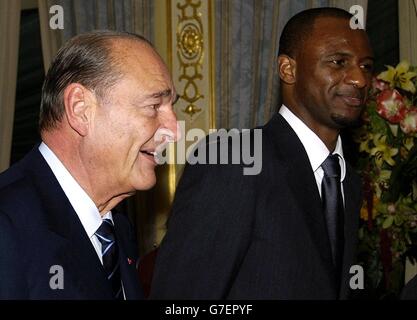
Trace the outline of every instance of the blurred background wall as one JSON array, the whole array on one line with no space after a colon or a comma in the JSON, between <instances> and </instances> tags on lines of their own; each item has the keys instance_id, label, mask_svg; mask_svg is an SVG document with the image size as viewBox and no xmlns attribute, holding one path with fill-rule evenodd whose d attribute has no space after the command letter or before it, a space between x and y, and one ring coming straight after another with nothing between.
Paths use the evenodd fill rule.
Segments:
<instances>
[{"instance_id":1,"label":"blurred background wall","mask_svg":"<svg viewBox=\"0 0 417 320\"><path fill-rule=\"evenodd\" d=\"M108 29L121 30L142 34L153 42L171 70L176 87L181 98L175 107L179 119L184 121L186 130L198 127L208 133L210 128L249 128L266 123L280 106L278 75L276 69L279 36L283 27L290 17L302 10L313 7L334 6L348 10L354 3L364 7L366 18L366 27L375 50L377 71L382 70L386 64L396 64L400 58L407 58L412 63L417 64L417 22L416 14L417 0L280 0L53 0L2 0L0 4L0 172L17 161L39 141L38 120L41 88L45 72L58 48L68 39L77 34L96 29ZM122 205L129 214L137 229L140 254L148 253L159 244L165 233L165 224L178 180L182 170L182 165L166 165L158 168L158 185L147 193L140 192ZM50 13L52 5L61 5L64 15L64 29L52 30L49 23L54 12ZM193 141L186 141L182 148L189 146Z\"/></svg>"}]
</instances>

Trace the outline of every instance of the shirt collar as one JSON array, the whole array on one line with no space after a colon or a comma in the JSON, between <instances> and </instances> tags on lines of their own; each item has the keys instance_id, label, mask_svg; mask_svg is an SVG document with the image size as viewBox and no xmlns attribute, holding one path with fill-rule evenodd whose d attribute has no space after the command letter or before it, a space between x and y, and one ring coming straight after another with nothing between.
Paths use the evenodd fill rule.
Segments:
<instances>
[{"instance_id":1,"label":"shirt collar","mask_svg":"<svg viewBox=\"0 0 417 320\"><path fill-rule=\"evenodd\" d=\"M332 154L337 154L339 157L339 162L341 169L341 182L343 182L345 178L346 174L346 162L343 154L342 141L340 136L339 134L335 149Z\"/></svg>"},{"instance_id":2,"label":"shirt collar","mask_svg":"<svg viewBox=\"0 0 417 320\"><path fill-rule=\"evenodd\" d=\"M72 206L79 218L89 238L92 237L102 223L102 218L95 204L93 201L77 182L59 159L49 147L43 142L42 142L39 147L40 152L48 164L59 183ZM109 211L103 218L108 218L112 220L112 215Z\"/></svg>"},{"instance_id":3,"label":"shirt collar","mask_svg":"<svg viewBox=\"0 0 417 320\"><path fill-rule=\"evenodd\" d=\"M330 152L322 140L300 119L290 110L284 105L282 105L279 112L292 128L302 143L310 162L313 172L317 171L328 156ZM341 168L341 180L343 183L346 173L346 165L343 153L342 142L339 134L335 149L332 154L338 154Z\"/></svg>"}]
</instances>

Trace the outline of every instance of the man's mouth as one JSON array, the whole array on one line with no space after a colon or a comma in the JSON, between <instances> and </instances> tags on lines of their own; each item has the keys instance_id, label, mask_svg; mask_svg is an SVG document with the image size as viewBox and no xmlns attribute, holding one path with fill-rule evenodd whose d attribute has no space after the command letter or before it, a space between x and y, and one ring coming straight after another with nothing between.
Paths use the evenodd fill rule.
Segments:
<instances>
[{"instance_id":1,"label":"man's mouth","mask_svg":"<svg viewBox=\"0 0 417 320\"><path fill-rule=\"evenodd\" d=\"M361 106L363 103L363 99L354 97L346 96L339 96L346 104L350 106L357 107Z\"/></svg>"},{"instance_id":2,"label":"man's mouth","mask_svg":"<svg viewBox=\"0 0 417 320\"><path fill-rule=\"evenodd\" d=\"M161 161L161 157L168 144L169 143L163 143L161 144L160 144L154 148L150 149L144 149L139 151L146 156L144 157L152 161L153 163L158 164L163 164Z\"/></svg>"},{"instance_id":3,"label":"man's mouth","mask_svg":"<svg viewBox=\"0 0 417 320\"><path fill-rule=\"evenodd\" d=\"M359 96L349 95L345 95L342 94L337 96L342 99L347 105L357 107L362 106L364 102L364 100L363 98Z\"/></svg>"},{"instance_id":4,"label":"man's mouth","mask_svg":"<svg viewBox=\"0 0 417 320\"><path fill-rule=\"evenodd\" d=\"M141 150L141 152L151 156L155 156L156 154L156 152L154 151Z\"/></svg>"}]
</instances>

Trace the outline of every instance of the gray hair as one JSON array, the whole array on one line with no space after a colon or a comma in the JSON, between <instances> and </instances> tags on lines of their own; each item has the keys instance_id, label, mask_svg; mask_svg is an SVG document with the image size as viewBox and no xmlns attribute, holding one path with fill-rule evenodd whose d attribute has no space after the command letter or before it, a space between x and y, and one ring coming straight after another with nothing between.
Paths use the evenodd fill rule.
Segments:
<instances>
[{"instance_id":1,"label":"gray hair","mask_svg":"<svg viewBox=\"0 0 417 320\"><path fill-rule=\"evenodd\" d=\"M63 97L64 90L70 83L78 83L95 92L99 98L104 98L107 90L113 86L123 75L120 69L116 67L116 59L111 53L112 40L119 39L124 39L142 42L147 44L153 47L151 43L142 36L127 32L109 31L108 30L91 32L78 35L69 40L58 52L53 61L48 71L43 84L40 111L40 119L39 123L40 131L53 129L62 119L65 111Z\"/></svg>"}]
</instances>

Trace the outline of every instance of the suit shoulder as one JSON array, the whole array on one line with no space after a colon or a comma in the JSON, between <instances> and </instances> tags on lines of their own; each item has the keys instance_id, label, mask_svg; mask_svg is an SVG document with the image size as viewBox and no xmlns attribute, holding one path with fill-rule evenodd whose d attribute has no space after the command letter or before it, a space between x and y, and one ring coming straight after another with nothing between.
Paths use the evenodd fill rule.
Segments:
<instances>
[{"instance_id":1,"label":"suit shoulder","mask_svg":"<svg viewBox=\"0 0 417 320\"><path fill-rule=\"evenodd\" d=\"M401 300L417 300L417 276L415 276L406 284L401 293L401 297L400 295Z\"/></svg>"},{"instance_id":2,"label":"suit shoulder","mask_svg":"<svg viewBox=\"0 0 417 320\"><path fill-rule=\"evenodd\" d=\"M262 136L261 129L257 128L256 129L246 130L230 129L232 130L220 129L208 135L197 143L191 151L187 159L184 172L188 174L191 173L195 176L203 176L209 174L217 177L215 178L226 177L237 178L243 175L255 175L259 174L261 170L262 142Z\"/></svg>"},{"instance_id":3,"label":"suit shoulder","mask_svg":"<svg viewBox=\"0 0 417 320\"><path fill-rule=\"evenodd\" d=\"M14 182L24 178L31 174L39 161L43 158L38 150L38 144L33 149L17 162L12 165L6 170L0 173L0 190L4 187L13 183Z\"/></svg>"},{"instance_id":4,"label":"suit shoulder","mask_svg":"<svg viewBox=\"0 0 417 320\"><path fill-rule=\"evenodd\" d=\"M4 185L0 188L0 211L10 216L11 219L16 219L20 216L24 219L28 219L24 217L34 215L27 211L34 211L34 207L37 202L37 192L32 180L30 177L22 175L23 176L16 177L16 179L10 180L8 184Z\"/></svg>"},{"instance_id":5,"label":"suit shoulder","mask_svg":"<svg viewBox=\"0 0 417 320\"><path fill-rule=\"evenodd\" d=\"M0 186L0 204L5 203L12 198L16 198L23 197L28 191L32 191L34 187L33 183L31 178L26 175L21 175L13 177L15 179L10 179L5 183Z\"/></svg>"},{"instance_id":6,"label":"suit shoulder","mask_svg":"<svg viewBox=\"0 0 417 320\"><path fill-rule=\"evenodd\" d=\"M19 163L18 163L5 170L4 172L0 173L0 190L4 187L14 182L23 178L24 174L20 167Z\"/></svg>"}]
</instances>

